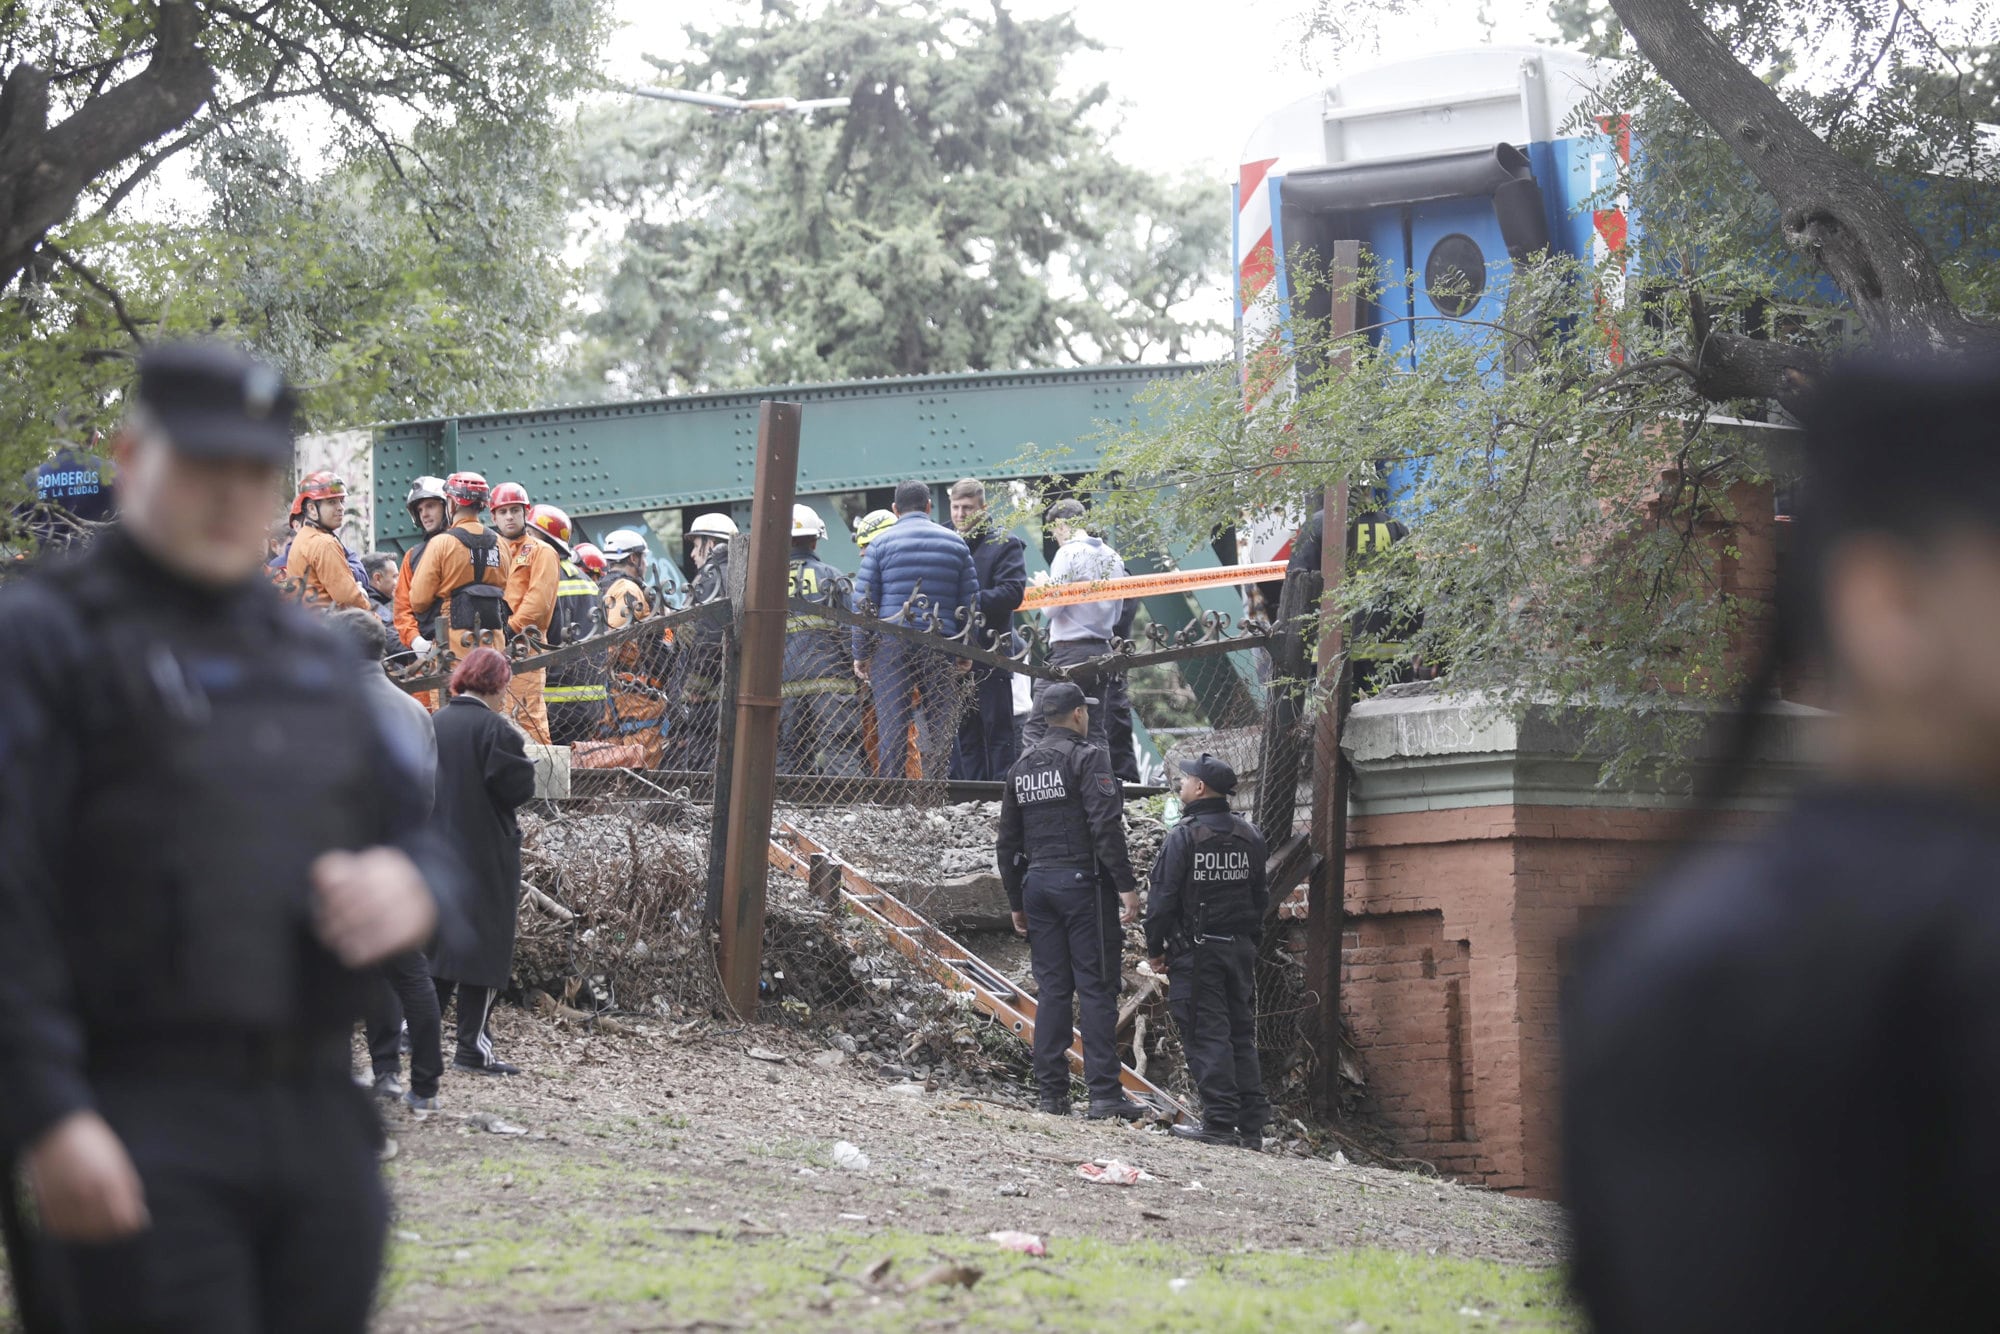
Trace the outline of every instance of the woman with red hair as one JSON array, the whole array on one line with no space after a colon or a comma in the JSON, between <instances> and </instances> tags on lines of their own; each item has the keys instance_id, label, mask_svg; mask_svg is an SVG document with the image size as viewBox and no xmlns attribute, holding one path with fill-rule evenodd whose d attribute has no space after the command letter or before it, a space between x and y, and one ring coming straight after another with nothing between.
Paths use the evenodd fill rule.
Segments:
<instances>
[{"instance_id":1,"label":"woman with red hair","mask_svg":"<svg viewBox=\"0 0 2000 1334\"><path fill-rule=\"evenodd\" d=\"M503 713L512 670L507 658L491 648L477 648L461 659L449 679L449 701L432 716L438 751L434 823L454 843L470 873L465 910L472 928L461 949L438 948L431 961L441 1015L458 995L456 1069L491 1075L517 1075L519 1069L495 1058L487 1025L493 1001L509 983L520 887L520 834L515 812L534 795L534 767L525 752L523 734Z\"/></svg>"}]
</instances>

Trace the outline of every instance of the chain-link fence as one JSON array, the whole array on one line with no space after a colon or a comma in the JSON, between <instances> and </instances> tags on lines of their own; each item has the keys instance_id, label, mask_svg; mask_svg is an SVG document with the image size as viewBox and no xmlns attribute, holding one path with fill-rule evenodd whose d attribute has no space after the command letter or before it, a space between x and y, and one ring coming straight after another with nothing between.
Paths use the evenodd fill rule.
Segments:
<instances>
[{"instance_id":1,"label":"chain-link fence","mask_svg":"<svg viewBox=\"0 0 2000 1334\"><path fill-rule=\"evenodd\" d=\"M1002 726L1018 740L1037 683L1073 679L1102 701L1128 786L1128 837L1142 879L1178 806L1172 794L1180 760L1208 751L1240 775L1235 808L1262 824L1268 809L1294 810L1309 719L1304 694L1270 681L1276 640L1263 625L1210 613L1170 626L1150 603L1127 640L1100 657L1057 667L1036 617L1003 634L919 594L885 619L874 606L856 606L846 581L801 590L795 581L786 627L772 829L797 828L982 954L1015 985L1033 991L1025 947L1011 936L992 856L1001 788L961 752L959 770L982 778L954 778L954 750ZM524 822L524 868L531 892L550 901L524 912L517 977L559 1011L588 1014L618 1007L674 1016L720 1010L722 997L711 963L736 728L736 679L744 647L732 598L672 607L657 592L590 639L551 647L536 636L473 636L513 658L524 682L507 706L520 724L569 749L569 801L545 805ZM840 962L845 938L783 886L773 889L766 938L766 999L799 1003L803 974L815 976L814 1003L852 988ZM1174 1093L1190 1093L1161 984L1138 971L1144 943L1137 926L1126 929L1123 1043L1125 1058ZM1282 1101L1299 1065L1302 968L1274 931L1260 971L1260 1039L1273 1098ZM448 649L399 673L406 690L440 691L453 653ZM1291 829L1271 829L1274 848Z\"/></svg>"}]
</instances>

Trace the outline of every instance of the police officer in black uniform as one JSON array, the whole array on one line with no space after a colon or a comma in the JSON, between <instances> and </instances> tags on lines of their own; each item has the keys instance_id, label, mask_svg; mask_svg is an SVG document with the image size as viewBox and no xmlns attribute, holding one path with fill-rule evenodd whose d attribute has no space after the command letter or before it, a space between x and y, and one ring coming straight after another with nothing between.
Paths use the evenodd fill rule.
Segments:
<instances>
[{"instance_id":1,"label":"police officer in black uniform","mask_svg":"<svg viewBox=\"0 0 2000 1334\"><path fill-rule=\"evenodd\" d=\"M372 965L461 926L456 862L425 833L413 751L375 711L351 647L320 619L288 605L261 575L265 535L292 447L293 396L272 369L220 345L181 345L147 351L116 448L121 521L76 558L29 574L0 591L0 1166L25 1183L28 1211L9 1188L1 1206L16 1295L29 1331L362 1331L372 1303L388 1215L376 1164L380 1126L349 1074L349 1036Z\"/></svg>"},{"instance_id":2,"label":"police officer in black uniform","mask_svg":"<svg viewBox=\"0 0 2000 1334\"><path fill-rule=\"evenodd\" d=\"M1033 1058L1042 1111L1063 1115L1070 1110L1068 1052L1072 1037L1072 995L1080 1012L1089 1118L1140 1119L1147 1109L1123 1094L1115 1037L1122 945L1120 923L1138 920L1139 900L1122 824L1123 791L1102 748L1088 741L1090 709L1098 704L1072 682L1056 682L1036 700L1048 731L1009 771L1001 809L997 861L1017 931L1028 936L1038 992ZM1100 889L1100 876L1117 896Z\"/></svg>"},{"instance_id":3,"label":"police officer in black uniform","mask_svg":"<svg viewBox=\"0 0 2000 1334\"><path fill-rule=\"evenodd\" d=\"M1256 1042L1254 972L1268 898L1265 839L1249 821L1229 811L1228 798L1236 788L1236 776L1228 764L1205 752L1181 765L1182 819L1166 836L1152 870L1145 928L1150 965L1169 975L1169 1005L1203 1106L1200 1126L1174 1125L1173 1133L1187 1138L1260 1150L1270 1110L1264 1091Z\"/></svg>"}]
</instances>

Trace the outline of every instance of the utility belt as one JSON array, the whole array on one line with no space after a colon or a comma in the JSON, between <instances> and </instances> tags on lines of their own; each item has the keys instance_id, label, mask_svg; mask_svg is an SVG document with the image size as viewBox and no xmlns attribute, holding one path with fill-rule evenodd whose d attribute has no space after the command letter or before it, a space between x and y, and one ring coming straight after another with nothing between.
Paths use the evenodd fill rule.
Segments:
<instances>
[{"instance_id":1,"label":"utility belt","mask_svg":"<svg viewBox=\"0 0 2000 1334\"><path fill-rule=\"evenodd\" d=\"M300 1084L328 1080L339 1082L349 1079L350 1050L346 1034L318 1035L221 1031L201 1033L91 1035L86 1043L86 1071L94 1077L192 1078L236 1084Z\"/></svg>"}]
</instances>

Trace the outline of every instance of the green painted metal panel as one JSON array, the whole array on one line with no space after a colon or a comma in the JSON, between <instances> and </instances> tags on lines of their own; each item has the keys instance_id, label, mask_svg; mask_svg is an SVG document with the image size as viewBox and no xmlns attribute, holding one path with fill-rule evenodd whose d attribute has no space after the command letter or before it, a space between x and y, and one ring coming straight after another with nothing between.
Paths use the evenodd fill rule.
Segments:
<instances>
[{"instance_id":1,"label":"green painted metal panel","mask_svg":"<svg viewBox=\"0 0 2000 1334\"><path fill-rule=\"evenodd\" d=\"M748 500L754 471L758 404L775 397L805 404L798 491L807 498L892 485L908 478L943 483L968 475L991 479L1023 475L1018 461L1033 450L1065 450L1061 471L1084 472L1098 461L1092 438L1109 426L1141 422L1153 409L1137 400L1148 386L1201 369L1193 366L1116 366L908 378L798 386L412 422L379 428L374 473L383 494L399 493L420 472L466 469L525 484L536 500L557 504L578 517Z\"/></svg>"}]
</instances>

